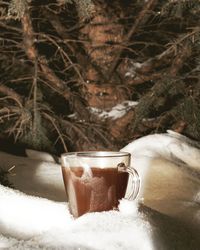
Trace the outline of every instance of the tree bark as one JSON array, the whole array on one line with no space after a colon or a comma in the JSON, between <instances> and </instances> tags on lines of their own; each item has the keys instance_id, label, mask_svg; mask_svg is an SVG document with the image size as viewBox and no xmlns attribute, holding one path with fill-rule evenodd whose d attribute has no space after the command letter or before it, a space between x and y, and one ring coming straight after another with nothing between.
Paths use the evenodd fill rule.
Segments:
<instances>
[{"instance_id":1,"label":"tree bark","mask_svg":"<svg viewBox=\"0 0 200 250\"><path fill-rule=\"evenodd\" d=\"M119 7L117 12L112 10L112 15L106 2L107 1L103 1L95 4L93 13L90 21L86 23L80 31L80 40L85 41L83 44L84 49L88 58L88 62L85 66L84 74L84 78L86 83L83 87L83 92L90 107L104 108L106 109L110 108L114 106L118 103L128 99L129 95L128 87L123 89L121 87L123 84L122 80L119 75L115 74L113 78L109 80L108 77L108 72L111 65L119 52L122 41L124 30L123 25L118 22L118 16L122 15L122 11Z\"/></svg>"}]
</instances>

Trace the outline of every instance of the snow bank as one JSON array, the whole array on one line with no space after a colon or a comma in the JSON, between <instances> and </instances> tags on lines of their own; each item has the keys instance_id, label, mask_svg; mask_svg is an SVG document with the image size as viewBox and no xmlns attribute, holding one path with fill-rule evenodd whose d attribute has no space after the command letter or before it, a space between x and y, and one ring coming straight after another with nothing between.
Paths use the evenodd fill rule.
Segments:
<instances>
[{"instance_id":1,"label":"snow bank","mask_svg":"<svg viewBox=\"0 0 200 250\"><path fill-rule=\"evenodd\" d=\"M53 200L58 201L65 201L66 199L65 189L64 188L62 174L60 165L53 162L53 157L46 153L43 153L37 154L37 150L33 155L33 151L27 150L29 157L21 157L2 152L0 152L0 167L7 171L12 168L11 172L8 176L9 181L13 184L15 188L27 194L32 195L39 196Z\"/></svg>"},{"instance_id":2,"label":"snow bank","mask_svg":"<svg viewBox=\"0 0 200 250\"><path fill-rule=\"evenodd\" d=\"M180 134L169 130L168 133L147 135L130 143L120 150L131 153L131 166L137 170L141 179L141 187L137 199L142 202L147 206L152 208L164 214L171 216L191 225L200 228L200 177L200 153L199 144ZM127 193L131 193L131 181L129 181Z\"/></svg>"},{"instance_id":3,"label":"snow bank","mask_svg":"<svg viewBox=\"0 0 200 250\"><path fill-rule=\"evenodd\" d=\"M198 144L179 134L170 131L165 134L150 135L134 141L121 150L131 152L132 157L131 164L139 172L142 182L140 193L137 201L122 200L119 207L121 211L113 211L87 214L77 219L73 219L68 210L62 177L60 165L55 163L52 158L45 154L40 155L35 152L29 151L29 157L19 157L0 152L1 167L7 170L14 165L12 180L15 182L15 187L24 193L0 185L0 249L22 250L27 249L49 249L114 250L125 250L134 249L138 250L161 249L198 249L200 242L198 242L200 230L200 209L199 205L200 199L200 152ZM154 210L149 213L149 217L138 211L138 206L140 202ZM177 220L182 223L175 226ZM163 213L157 215L155 210ZM152 217L156 219L152 223Z\"/></svg>"}]
</instances>

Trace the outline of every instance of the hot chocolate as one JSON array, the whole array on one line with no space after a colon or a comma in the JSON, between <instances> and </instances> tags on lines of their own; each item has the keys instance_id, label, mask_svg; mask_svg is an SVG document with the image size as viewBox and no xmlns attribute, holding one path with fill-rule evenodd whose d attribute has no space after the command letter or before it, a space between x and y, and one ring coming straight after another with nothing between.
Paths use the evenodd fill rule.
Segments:
<instances>
[{"instance_id":1,"label":"hot chocolate","mask_svg":"<svg viewBox=\"0 0 200 250\"><path fill-rule=\"evenodd\" d=\"M68 196L70 209L74 217L78 217L88 212L97 212L110 210L118 207L119 200L123 198L125 194L127 186L129 173L123 171L119 171L118 168L99 168L91 167L88 171L84 171L84 167L62 167L62 170L65 187Z\"/></svg>"}]
</instances>

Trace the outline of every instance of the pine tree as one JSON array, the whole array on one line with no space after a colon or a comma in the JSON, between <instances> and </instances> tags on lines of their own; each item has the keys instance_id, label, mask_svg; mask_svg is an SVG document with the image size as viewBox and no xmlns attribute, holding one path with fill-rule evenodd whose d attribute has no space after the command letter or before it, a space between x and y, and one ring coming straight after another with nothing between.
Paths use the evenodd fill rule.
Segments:
<instances>
[{"instance_id":1,"label":"pine tree","mask_svg":"<svg viewBox=\"0 0 200 250\"><path fill-rule=\"evenodd\" d=\"M0 129L2 138L10 138L17 143L21 142L32 148L60 153L64 151L100 149L119 149L133 139L152 133L164 132L168 129L172 129L198 140L200 135L200 105L199 98L200 76L200 0L194 0L142 1L120 0L113 1L101 0L50 0L46 1L26 0L14 0L6 1L0 0ZM127 102L127 111L125 115L114 120L110 118L102 118L93 111L108 111L118 104ZM127 100L137 102L137 106L130 107Z\"/></svg>"}]
</instances>

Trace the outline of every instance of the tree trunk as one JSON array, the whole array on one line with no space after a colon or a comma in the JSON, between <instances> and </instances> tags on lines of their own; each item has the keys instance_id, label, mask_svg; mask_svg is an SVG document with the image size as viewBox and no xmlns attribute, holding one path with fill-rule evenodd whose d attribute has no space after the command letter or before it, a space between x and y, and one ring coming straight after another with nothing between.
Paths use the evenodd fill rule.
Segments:
<instances>
[{"instance_id":1,"label":"tree trunk","mask_svg":"<svg viewBox=\"0 0 200 250\"><path fill-rule=\"evenodd\" d=\"M119 23L119 17L123 15L123 12L118 3L114 3L118 6L109 6L106 0L95 4L90 22L86 22L80 32L80 40L83 41L83 46L88 58L86 65L83 65L84 69L84 76L86 84L84 85L83 90L89 106L104 109L108 109L123 101L128 99L128 90L123 85L123 79L121 79L120 75L116 74L110 79L108 79L108 72L120 49L123 40L124 30L123 25ZM80 21L84 22L81 18Z\"/></svg>"}]
</instances>

